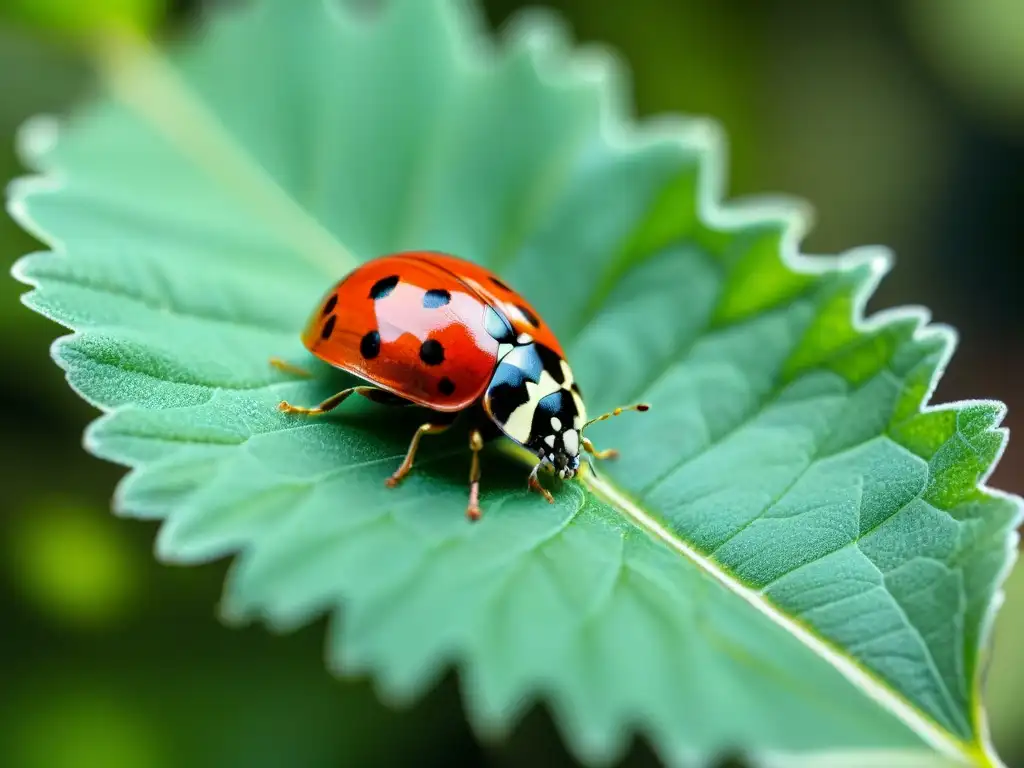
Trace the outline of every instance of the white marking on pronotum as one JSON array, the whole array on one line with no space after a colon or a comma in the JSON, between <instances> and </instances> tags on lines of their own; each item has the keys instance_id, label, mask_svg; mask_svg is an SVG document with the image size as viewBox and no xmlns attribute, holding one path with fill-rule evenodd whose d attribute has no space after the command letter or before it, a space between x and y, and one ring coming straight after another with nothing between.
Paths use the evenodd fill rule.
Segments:
<instances>
[{"instance_id":1,"label":"white marking on pronotum","mask_svg":"<svg viewBox=\"0 0 1024 768\"><path fill-rule=\"evenodd\" d=\"M533 337L529 334L525 333L521 333L517 338L518 344L523 345L528 344L533 342Z\"/></svg>"},{"instance_id":2,"label":"white marking on pronotum","mask_svg":"<svg viewBox=\"0 0 1024 768\"><path fill-rule=\"evenodd\" d=\"M578 433L574 430L568 430L563 434L562 438L567 452L571 455L577 454L579 450L579 446Z\"/></svg>"},{"instance_id":3,"label":"white marking on pronotum","mask_svg":"<svg viewBox=\"0 0 1024 768\"><path fill-rule=\"evenodd\" d=\"M554 448L555 439L555 435L549 434L544 438L544 442L551 448Z\"/></svg>"},{"instance_id":4,"label":"white marking on pronotum","mask_svg":"<svg viewBox=\"0 0 1024 768\"><path fill-rule=\"evenodd\" d=\"M703 555L683 541L620 491L617 487L592 473L588 473L583 481L599 496L619 510L645 531L679 554L685 557L727 589L800 641L818 656L830 664L868 696L901 719L930 744L944 753L964 759L967 745L955 739L923 715L906 700L879 681L852 659L838 651L810 630L781 611L762 594L727 574L717 563Z\"/></svg>"},{"instance_id":5,"label":"white marking on pronotum","mask_svg":"<svg viewBox=\"0 0 1024 768\"><path fill-rule=\"evenodd\" d=\"M562 425L560 420L556 415L551 418L551 426L553 430L558 431L560 430Z\"/></svg>"},{"instance_id":6,"label":"white marking on pronotum","mask_svg":"<svg viewBox=\"0 0 1024 768\"><path fill-rule=\"evenodd\" d=\"M566 387L567 390L571 396L576 407L576 414L573 420L573 425L577 431L581 431L586 421L586 409L581 397L574 391Z\"/></svg>"},{"instance_id":7,"label":"white marking on pronotum","mask_svg":"<svg viewBox=\"0 0 1024 768\"><path fill-rule=\"evenodd\" d=\"M563 359L560 360L560 365L563 375L563 387L569 390L574 382L574 377L572 371L567 362Z\"/></svg>"},{"instance_id":8,"label":"white marking on pronotum","mask_svg":"<svg viewBox=\"0 0 1024 768\"><path fill-rule=\"evenodd\" d=\"M542 371L539 383L527 380L524 384L527 391L527 401L521 405L512 412L502 428L507 434L521 444L525 445L529 441L533 423L533 419L538 403L545 397L559 390L560 386L547 371Z\"/></svg>"}]
</instances>

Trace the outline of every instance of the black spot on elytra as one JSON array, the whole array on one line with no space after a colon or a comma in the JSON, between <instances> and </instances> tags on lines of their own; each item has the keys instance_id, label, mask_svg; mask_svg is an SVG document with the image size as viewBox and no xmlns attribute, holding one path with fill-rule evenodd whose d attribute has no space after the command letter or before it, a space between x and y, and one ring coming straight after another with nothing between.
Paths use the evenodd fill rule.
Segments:
<instances>
[{"instance_id":1,"label":"black spot on elytra","mask_svg":"<svg viewBox=\"0 0 1024 768\"><path fill-rule=\"evenodd\" d=\"M364 359L373 359L380 353L380 335L377 330L373 330L364 335L360 343L360 352Z\"/></svg>"},{"instance_id":2,"label":"black spot on elytra","mask_svg":"<svg viewBox=\"0 0 1024 768\"><path fill-rule=\"evenodd\" d=\"M369 294L371 299L378 300L385 298L392 292L399 282L399 278L396 274L379 280L372 286Z\"/></svg>"},{"instance_id":3,"label":"black spot on elytra","mask_svg":"<svg viewBox=\"0 0 1024 768\"><path fill-rule=\"evenodd\" d=\"M453 394L455 390L455 385L453 381L447 377L442 377L438 384L438 390L442 395L449 396Z\"/></svg>"},{"instance_id":4,"label":"black spot on elytra","mask_svg":"<svg viewBox=\"0 0 1024 768\"><path fill-rule=\"evenodd\" d=\"M536 328L540 328L540 320L529 308L523 305L516 305L517 309L530 324Z\"/></svg>"},{"instance_id":5,"label":"black spot on elytra","mask_svg":"<svg viewBox=\"0 0 1024 768\"><path fill-rule=\"evenodd\" d=\"M423 301L423 307L430 309L437 308L448 304L451 300L451 295L446 289L431 289L424 294Z\"/></svg>"},{"instance_id":6,"label":"black spot on elytra","mask_svg":"<svg viewBox=\"0 0 1024 768\"><path fill-rule=\"evenodd\" d=\"M489 280L498 287L506 291L512 292L511 291L508 285L507 285L497 278L493 276L489 276Z\"/></svg>"},{"instance_id":7,"label":"black spot on elytra","mask_svg":"<svg viewBox=\"0 0 1024 768\"><path fill-rule=\"evenodd\" d=\"M325 316L331 313L335 308L337 304L338 300L337 294L332 294L325 304L323 308L322 315Z\"/></svg>"},{"instance_id":8,"label":"black spot on elytra","mask_svg":"<svg viewBox=\"0 0 1024 768\"><path fill-rule=\"evenodd\" d=\"M336 322L336 315L331 315L327 320L322 328L321 334L322 340L328 340L331 336L334 330Z\"/></svg>"},{"instance_id":9,"label":"black spot on elytra","mask_svg":"<svg viewBox=\"0 0 1024 768\"><path fill-rule=\"evenodd\" d=\"M428 339L421 344L419 355L422 361L427 365L434 366L441 364L444 360L444 349L441 343L433 339Z\"/></svg>"}]
</instances>

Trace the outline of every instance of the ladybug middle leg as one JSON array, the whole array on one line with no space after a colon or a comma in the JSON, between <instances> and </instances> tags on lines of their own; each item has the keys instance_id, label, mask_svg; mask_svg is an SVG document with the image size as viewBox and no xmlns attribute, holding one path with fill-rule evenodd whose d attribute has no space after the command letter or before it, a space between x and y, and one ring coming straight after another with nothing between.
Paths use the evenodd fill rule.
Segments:
<instances>
[{"instance_id":1,"label":"ladybug middle leg","mask_svg":"<svg viewBox=\"0 0 1024 768\"><path fill-rule=\"evenodd\" d=\"M440 434L451 427L451 422L441 423L428 422L421 425L414 434L403 462L395 473L386 480L386 486L395 488L412 470L415 456L422 436L429 434Z\"/></svg>"}]
</instances>

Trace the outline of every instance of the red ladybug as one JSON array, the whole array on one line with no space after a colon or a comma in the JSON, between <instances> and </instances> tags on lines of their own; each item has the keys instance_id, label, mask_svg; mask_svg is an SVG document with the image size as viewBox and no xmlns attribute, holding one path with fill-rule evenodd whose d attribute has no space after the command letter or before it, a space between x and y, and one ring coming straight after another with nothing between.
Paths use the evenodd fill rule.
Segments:
<instances>
[{"instance_id":1,"label":"red ladybug","mask_svg":"<svg viewBox=\"0 0 1024 768\"><path fill-rule=\"evenodd\" d=\"M365 380L369 384L345 389L310 409L283 402L278 407L288 413L318 415L332 410L354 392L386 404L422 406L435 412L415 433L403 463L386 483L393 488L410 472L421 436L445 431L462 411L474 414L469 443L472 456L468 518L479 519L479 452L485 443L481 428L492 421L503 434L537 455L540 460L529 475L528 486L553 501L536 477L541 466L571 479L579 469L581 448L597 458L613 458L615 451L598 451L582 433L587 425L627 410L648 410L644 403L618 409L588 422L582 396L557 338L529 303L486 268L452 256L430 252L406 252L370 260L343 277L321 301L302 334L304 345L317 357ZM272 363L283 370L302 371L276 358Z\"/></svg>"}]
</instances>

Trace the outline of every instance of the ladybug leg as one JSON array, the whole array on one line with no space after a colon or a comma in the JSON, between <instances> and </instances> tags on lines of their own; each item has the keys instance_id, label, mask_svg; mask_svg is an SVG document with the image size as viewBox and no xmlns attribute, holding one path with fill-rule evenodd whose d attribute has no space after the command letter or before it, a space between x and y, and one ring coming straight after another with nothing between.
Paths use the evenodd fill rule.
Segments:
<instances>
[{"instance_id":1,"label":"ladybug leg","mask_svg":"<svg viewBox=\"0 0 1024 768\"><path fill-rule=\"evenodd\" d=\"M614 449L597 450L588 438L584 437L582 439L582 445L586 452L592 455L597 459L601 460L606 459L613 459L619 456L619 452Z\"/></svg>"},{"instance_id":2,"label":"ladybug leg","mask_svg":"<svg viewBox=\"0 0 1024 768\"><path fill-rule=\"evenodd\" d=\"M290 363L278 357L272 357L269 361L271 366L283 372L307 378L311 377L311 373L305 369Z\"/></svg>"},{"instance_id":3,"label":"ladybug leg","mask_svg":"<svg viewBox=\"0 0 1024 768\"><path fill-rule=\"evenodd\" d=\"M470 435L470 449L472 453L470 476L470 490L469 501L466 512L467 517L472 521L480 520L481 512L478 502L480 477L481 475L479 454L484 445L483 437L478 430L473 430Z\"/></svg>"},{"instance_id":4,"label":"ladybug leg","mask_svg":"<svg viewBox=\"0 0 1024 768\"><path fill-rule=\"evenodd\" d=\"M315 407L309 408L293 405L285 401L281 402L278 407L280 411L292 414L321 415L334 409L350 396L355 393L366 395L377 390L377 388L368 386L357 386L339 392L325 400Z\"/></svg>"},{"instance_id":5,"label":"ladybug leg","mask_svg":"<svg viewBox=\"0 0 1024 768\"><path fill-rule=\"evenodd\" d=\"M543 487L539 482L537 476L540 466L539 462L534 467L529 476L528 481L528 488L541 494L549 503L553 503L553 495Z\"/></svg>"},{"instance_id":6,"label":"ladybug leg","mask_svg":"<svg viewBox=\"0 0 1024 768\"><path fill-rule=\"evenodd\" d=\"M425 423L418 428L414 434L406 455L401 465L395 473L385 481L388 487L394 487L398 485L412 469L415 455L418 449L420 440L424 434L438 434L443 432L450 428L451 424L439 424Z\"/></svg>"}]
</instances>

